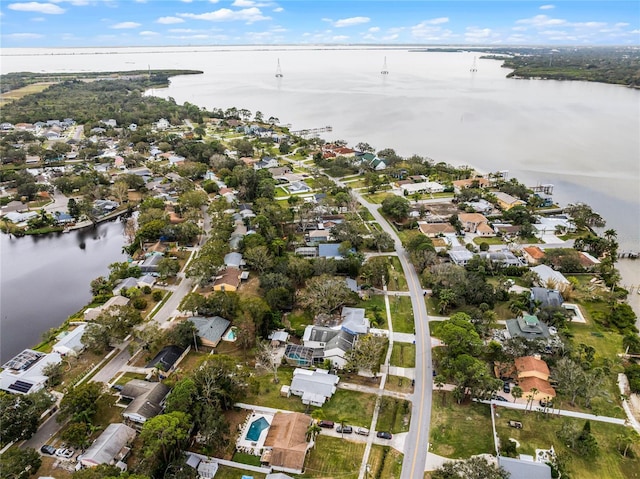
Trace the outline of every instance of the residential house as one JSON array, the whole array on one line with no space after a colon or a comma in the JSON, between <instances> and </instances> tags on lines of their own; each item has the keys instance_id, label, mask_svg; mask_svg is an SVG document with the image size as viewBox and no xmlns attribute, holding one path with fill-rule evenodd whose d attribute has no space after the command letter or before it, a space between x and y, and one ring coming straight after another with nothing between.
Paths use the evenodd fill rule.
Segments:
<instances>
[{"instance_id":1,"label":"residential house","mask_svg":"<svg viewBox=\"0 0 640 479\"><path fill-rule=\"evenodd\" d=\"M338 376L331 374L327 371L322 369L318 369L313 371L306 369L296 368L293 373L292 383L289 389L290 394L302 397L302 403L320 407L328 400L329 400L336 391L339 380Z\"/></svg>"},{"instance_id":2,"label":"residential house","mask_svg":"<svg viewBox=\"0 0 640 479\"><path fill-rule=\"evenodd\" d=\"M112 291L114 295L119 295L124 292L131 288L138 288L139 286L137 278L131 277L127 277L129 278L122 279L116 286Z\"/></svg>"},{"instance_id":3,"label":"residential house","mask_svg":"<svg viewBox=\"0 0 640 479\"><path fill-rule=\"evenodd\" d=\"M601 261L590 254L586 252L579 251L579 260L581 265L587 270L591 270L601 263Z\"/></svg>"},{"instance_id":4,"label":"residential house","mask_svg":"<svg viewBox=\"0 0 640 479\"><path fill-rule=\"evenodd\" d=\"M470 201L465 204L476 212L479 213L489 213L493 210L494 206L489 202L484 199L480 199L476 201Z\"/></svg>"},{"instance_id":5,"label":"residential house","mask_svg":"<svg viewBox=\"0 0 640 479\"><path fill-rule=\"evenodd\" d=\"M213 348L217 347L222 337L231 324L230 321L219 316L207 317L194 316L185 320L192 323L196 328L198 337L199 337L203 346Z\"/></svg>"},{"instance_id":6,"label":"residential house","mask_svg":"<svg viewBox=\"0 0 640 479\"><path fill-rule=\"evenodd\" d=\"M94 467L101 464L114 465L126 471L126 465L124 461L130 450L128 446L132 443L136 436L136 430L122 423L114 423L109 425L87 450L79 456L78 461L85 467Z\"/></svg>"},{"instance_id":7,"label":"residential house","mask_svg":"<svg viewBox=\"0 0 640 479\"><path fill-rule=\"evenodd\" d=\"M544 251L540 247L536 246L527 246L522 249L524 257L529 264L538 264L545 255Z\"/></svg>"},{"instance_id":8,"label":"residential house","mask_svg":"<svg viewBox=\"0 0 640 479\"><path fill-rule=\"evenodd\" d=\"M224 263L227 268L235 268L239 269L243 267L246 263L241 253L236 252L232 252L224 255Z\"/></svg>"},{"instance_id":9,"label":"residential house","mask_svg":"<svg viewBox=\"0 0 640 479\"><path fill-rule=\"evenodd\" d=\"M523 314L523 315L515 319L506 320L506 325L508 332L511 337L522 337L529 339L548 338L550 335L548 327L545 323L541 321L534 315Z\"/></svg>"},{"instance_id":10,"label":"residential house","mask_svg":"<svg viewBox=\"0 0 640 479\"><path fill-rule=\"evenodd\" d=\"M359 165L361 168L370 169L376 171L380 171L386 169L386 163L382 159L378 158L375 154L371 153L356 153L356 159L355 163Z\"/></svg>"},{"instance_id":11,"label":"residential house","mask_svg":"<svg viewBox=\"0 0 640 479\"><path fill-rule=\"evenodd\" d=\"M289 338L289 334L284 330L277 330L272 332L268 335L268 339L271 340L271 346L276 347L281 346L286 344Z\"/></svg>"},{"instance_id":12,"label":"residential house","mask_svg":"<svg viewBox=\"0 0 640 479\"><path fill-rule=\"evenodd\" d=\"M40 215L34 211L28 211L23 213L19 213L14 211L5 214L4 219L12 223L20 225L26 223L30 219L38 217Z\"/></svg>"},{"instance_id":13,"label":"residential house","mask_svg":"<svg viewBox=\"0 0 640 479\"><path fill-rule=\"evenodd\" d=\"M171 125L167 119L163 118L160 118L154 125L155 129L160 130L165 130L171 127Z\"/></svg>"},{"instance_id":14,"label":"residential house","mask_svg":"<svg viewBox=\"0 0 640 479\"><path fill-rule=\"evenodd\" d=\"M417 193L440 193L445 191L445 187L437 182L425 181L417 183L406 183L402 184L399 188L403 195L411 195Z\"/></svg>"},{"instance_id":15,"label":"residential house","mask_svg":"<svg viewBox=\"0 0 640 479\"><path fill-rule=\"evenodd\" d=\"M356 335L348 331L341 329L336 329L320 326L311 325L306 327L303 337L303 342L304 346L313 350L313 359L317 362L321 362L328 359L334 367L343 368L347 362L347 353L352 350L356 340Z\"/></svg>"},{"instance_id":16,"label":"residential house","mask_svg":"<svg viewBox=\"0 0 640 479\"><path fill-rule=\"evenodd\" d=\"M524 266L524 261L520 258L516 256L510 251L505 249L501 251L494 251L482 252L478 255L484 259L489 259L492 263L499 264L505 266Z\"/></svg>"},{"instance_id":17,"label":"residential house","mask_svg":"<svg viewBox=\"0 0 640 479\"><path fill-rule=\"evenodd\" d=\"M313 258L318 256L318 248L316 247L297 247L294 252L296 255L308 258Z\"/></svg>"},{"instance_id":18,"label":"residential house","mask_svg":"<svg viewBox=\"0 0 640 479\"><path fill-rule=\"evenodd\" d=\"M536 308L557 307L561 307L564 301L561 293L557 290L539 287L531 287L531 299L532 307Z\"/></svg>"},{"instance_id":19,"label":"residential house","mask_svg":"<svg viewBox=\"0 0 640 479\"><path fill-rule=\"evenodd\" d=\"M173 371L188 352L190 348L185 349L175 345L171 345L163 348L146 366L146 368L153 368L168 374L161 374L161 377L165 377Z\"/></svg>"},{"instance_id":20,"label":"residential house","mask_svg":"<svg viewBox=\"0 0 640 479\"><path fill-rule=\"evenodd\" d=\"M323 243L318 245L318 257L331 258L338 260L340 260L344 258L340 250L340 243Z\"/></svg>"},{"instance_id":21,"label":"residential house","mask_svg":"<svg viewBox=\"0 0 640 479\"><path fill-rule=\"evenodd\" d=\"M55 352L49 353L38 352L30 349L26 349L8 361L2 366L3 370L0 373L0 389L9 393L20 394L27 394L39 391L45 387L48 378L43 372L50 364L60 364L62 360L61 355Z\"/></svg>"},{"instance_id":22,"label":"residential house","mask_svg":"<svg viewBox=\"0 0 640 479\"><path fill-rule=\"evenodd\" d=\"M84 312L84 317L85 321L91 321L96 319L99 315L113 307L124 306L128 304L130 300L122 296L116 295L118 296L114 296L108 300L103 305L92 308L87 308Z\"/></svg>"},{"instance_id":23,"label":"residential house","mask_svg":"<svg viewBox=\"0 0 640 479\"><path fill-rule=\"evenodd\" d=\"M453 263L460 266L465 266L473 258L474 254L465 247L461 246L455 246L450 249L447 253Z\"/></svg>"},{"instance_id":24,"label":"residential house","mask_svg":"<svg viewBox=\"0 0 640 479\"><path fill-rule=\"evenodd\" d=\"M369 333L370 324L369 320L365 316L365 308L355 308L343 306L341 313L342 320L341 329L353 335L364 334Z\"/></svg>"},{"instance_id":25,"label":"residential house","mask_svg":"<svg viewBox=\"0 0 640 479\"><path fill-rule=\"evenodd\" d=\"M150 382L138 379L132 379L124 385L119 394L121 397L131 401L122 414L125 419L137 424L143 424L148 420L158 415L162 412L165 400L171 389L161 382Z\"/></svg>"},{"instance_id":26,"label":"residential house","mask_svg":"<svg viewBox=\"0 0 640 479\"><path fill-rule=\"evenodd\" d=\"M520 455L520 458L512 458L504 456L498 456L498 465L508 472L511 479L550 479L552 478L550 466L543 462L534 461L532 456L528 456Z\"/></svg>"},{"instance_id":27,"label":"residential house","mask_svg":"<svg viewBox=\"0 0 640 479\"><path fill-rule=\"evenodd\" d=\"M82 337L88 323L80 323L73 330L64 332L56 338L59 340L53 345L52 350L54 353L58 353L61 357L70 356L76 357L85 350L85 346L82 341Z\"/></svg>"},{"instance_id":28,"label":"residential house","mask_svg":"<svg viewBox=\"0 0 640 479\"><path fill-rule=\"evenodd\" d=\"M315 229L317 230L312 230L307 233L307 241L310 243L325 243L332 238L329 230L325 229Z\"/></svg>"},{"instance_id":29,"label":"residential house","mask_svg":"<svg viewBox=\"0 0 640 479\"><path fill-rule=\"evenodd\" d=\"M517 381L519 386L523 391L523 397L531 396L533 401L538 401L542 399L553 398L556 396L556 391L550 384L548 380L550 372L546 362L535 356L518 357L514 360L517 376Z\"/></svg>"},{"instance_id":30,"label":"residential house","mask_svg":"<svg viewBox=\"0 0 640 479\"><path fill-rule=\"evenodd\" d=\"M287 166L282 166L284 167L276 167L268 168L268 170L271 174L274 179L279 179L277 178L282 177L285 175L292 173L292 172L291 168Z\"/></svg>"},{"instance_id":31,"label":"residential house","mask_svg":"<svg viewBox=\"0 0 640 479\"><path fill-rule=\"evenodd\" d=\"M505 211L506 211L516 206L524 205L527 204L523 201L506 193L500 192L493 192L494 195L497 201L499 206Z\"/></svg>"},{"instance_id":32,"label":"residential house","mask_svg":"<svg viewBox=\"0 0 640 479\"><path fill-rule=\"evenodd\" d=\"M140 268L143 273L154 273L158 271L158 266L160 262L165 256L161 254L155 254L155 253L146 257L144 261L140 264Z\"/></svg>"},{"instance_id":33,"label":"residential house","mask_svg":"<svg viewBox=\"0 0 640 479\"><path fill-rule=\"evenodd\" d=\"M241 283L241 275L242 273L238 268L229 267L222 271L220 275L216 276L213 286L214 291L223 291L232 292L236 291L239 287Z\"/></svg>"},{"instance_id":34,"label":"residential house","mask_svg":"<svg viewBox=\"0 0 640 479\"><path fill-rule=\"evenodd\" d=\"M497 234L501 235L503 238L508 239L514 237L518 235L521 229L521 225L514 225L506 223L504 224L498 223L500 224L494 223L493 227Z\"/></svg>"},{"instance_id":35,"label":"residential house","mask_svg":"<svg viewBox=\"0 0 640 479\"><path fill-rule=\"evenodd\" d=\"M576 230L575 224L573 222L568 216L558 216L550 217L542 216L537 218L537 222L532 225L535 228L539 235L553 235L566 232L572 232Z\"/></svg>"},{"instance_id":36,"label":"residential house","mask_svg":"<svg viewBox=\"0 0 640 479\"><path fill-rule=\"evenodd\" d=\"M287 190L290 194L293 194L306 193L311 191L311 189L307 184L302 181L295 181L285 186Z\"/></svg>"},{"instance_id":37,"label":"residential house","mask_svg":"<svg viewBox=\"0 0 640 479\"><path fill-rule=\"evenodd\" d=\"M453 181L454 192L458 194L465 188L485 188L490 186L490 182L487 178L478 177L476 178L472 178Z\"/></svg>"},{"instance_id":38,"label":"residential house","mask_svg":"<svg viewBox=\"0 0 640 479\"><path fill-rule=\"evenodd\" d=\"M551 287L560 291L561 292L569 286L570 286L570 282L565 278L563 274L544 264L541 264L531 268L529 268L539 276L539 285L545 287Z\"/></svg>"},{"instance_id":39,"label":"residential house","mask_svg":"<svg viewBox=\"0 0 640 479\"><path fill-rule=\"evenodd\" d=\"M322 362L324 357L323 349L316 349L295 344L287 344L285 348L284 359L287 364L293 366L299 366L310 367L317 363Z\"/></svg>"},{"instance_id":40,"label":"residential house","mask_svg":"<svg viewBox=\"0 0 640 479\"><path fill-rule=\"evenodd\" d=\"M483 215L479 213L461 213L457 216L463 227L464 231L477 234L480 236L495 236L495 232L493 230L488 224L488 219Z\"/></svg>"},{"instance_id":41,"label":"residential house","mask_svg":"<svg viewBox=\"0 0 640 479\"><path fill-rule=\"evenodd\" d=\"M261 463L268 465L274 470L298 474L303 472L306 453L312 444L307 441L307 431L312 422L310 417L301 413L278 413L274 415L264 444L265 450L260 458Z\"/></svg>"},{"instance_id":42,"label":"residential house","mask_svg":"<svg viewBox=\"0 0 640 479\"><path fill-rule=\"evenodd\" d=\"M156 282L157 279L155 275L150 274L146 274L141 277L137 279L137 286L140 288L149 287L153 287Z\"/></svg>"},{"instance_id":43,"label":"residential house","mask_svg":"<svg viewBox=\"0 0 640 479\"><path fill-rule=\"evenodd\" d=\"M433 238L443 235L447 233L451 233L456 234L456 229L449 223L433 223L419 222L419 229L422 233L428 237Z\"/></svg>"},{"instance_id":44,"label":"residential house","mask_svg":"<svg viewBox=\"0 0 640 479\"><path fill-rule=\"evenodd\" d=\"M254 169L257 170L263 169L276 168L279 166L277 158L265 157L253 165Z\"/></svg>"}]
</instances>

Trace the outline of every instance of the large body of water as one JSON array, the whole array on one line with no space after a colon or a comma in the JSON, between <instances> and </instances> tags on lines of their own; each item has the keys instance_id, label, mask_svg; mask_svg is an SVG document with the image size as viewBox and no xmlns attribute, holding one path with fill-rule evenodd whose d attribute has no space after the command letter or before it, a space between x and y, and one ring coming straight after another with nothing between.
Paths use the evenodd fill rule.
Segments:
<instances>
[{"instance_id":1,"label":"large body of water","mask_svg":"<svg viewBox=\"0 0 640 479\"><path fill-rule=\"evenodd\" d=\"M624 87L584 82L569 82L507 79L499 61L477 59L477 73L470 72L474 53L421 53L399 48L221 47L191 47L137 48L65 49L4 49L0 56L2 73L21 71L46 72L95 71L174 68L203 70L205 74L173 78L169 88L149 92L155 95L174 98L179 104L187 101L206 108L242 108L262 112L265 119L273 116L297 129L333 126L333 132L322 135L326 140L343 139L354 145L362 140L379 149L393 148L401 155L417 154L456 165L469 165L483 172L504 170L528 184L554 183L554 198L561 204L584 202L592 205L618 233L621 249L640 250L640 91ZM623 283L640 285L640 264L628 263ZM278 58L285 77L274 78ZM386 56L389 75L379 74Z\"/></svg>"},{"instance_id":2,"label":"large body of water","mask_svg":"<svg viewBox=\"0 0 640 479\"><path fill-rule=\"evenodd\" d=\"M99 275L108 275L108 265L114 262L127 260L121 251L125 241L122 222L116 221L100 224L96 228L62 234L16 238L5 234L0 235L0 363L4 362L23 349L37 344L43 332L62 323L67 317L80 309L91 300L90 281Z\"/></svg>"}]
</instances>

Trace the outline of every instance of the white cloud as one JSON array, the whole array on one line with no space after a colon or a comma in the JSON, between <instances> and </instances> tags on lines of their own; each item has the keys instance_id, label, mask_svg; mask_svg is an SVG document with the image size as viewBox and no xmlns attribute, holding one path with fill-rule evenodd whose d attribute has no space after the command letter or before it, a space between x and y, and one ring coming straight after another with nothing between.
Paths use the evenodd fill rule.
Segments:
<instances>
[{"instance_id":1,"label":"white cloud","mask_svg":"<svg viewBox=\"0 0 640 479\"><path fill-rule=\"evenodd\" d=\"M52 4L53 3L62 3L64 2L69 3L74 6L85 6L90 4L89 0L50 0Z\"/></svg>"},{"instance_id":2,"label":"white cloud","mask_svg":"<svg viewBox=\"0 0 640 479\"><path fill-rule=\"evenodd\" d=\"M338 42L342 42L348 40L349 38L349 36L345 35L337 35L332 37L332 41Z\"/></svg>"},{"instance_id":3,"label":"white cloud","mask_svg":"<svg viewBox=\"0 0 640 479\"><path fill-rule=\"evenodd\" d=\"M279 13L284 11L284 8L280 7L277 7L272 10L275 13Z\"/></svg>"},{"instance_id":4,"label":"white cloud","mask_svg":"<svg viewBox=\"0 0 640 479\"><path fill-rule=\"evenodd\" d=\"M422 41L431 41L435 42L442 41L456 37L451 30L444 29L439 25L448 22L448 18L444 17L426 20L414 26L410 27L411 35L415 38Z\"/></svg>"},{"instance_id":5,"label":"white cloud","mask_svg":"<svg viewBox=\"0 0 640 479\"><path fill-rule=\"evenodd\" d=\"M218 22L233 21L244 21L248 23L252 23L257 21L270 20L270 17L264 16L259 8L254 7L240 10L233 10L225 8L210 12L201 14L183 13L178 14L179 17L201 20Z\"/></svg>"},{"instance_id":6,"label":"white cloud","mask_svg":"<svg viewBox=\"0 0 640 479\"><path fill-rule=\"evenodd\" d=\"M232 4L232 6L237 7L245 8L249 7L253 7L256 6L256 2L252 0L235 0Z\"/></svg>"},{"instance_id":7,"label":"white cloud","mask_svg":"<svg viewBox=\"0 0 640 479\"><path fill-rule=\"evenodd\" d=\"M110 28L117 29L131 29L136 28L141 26L141 24L136 22L121 22L111 26Z\"/></svg>"},{"instance_id":8,"label":"white cloud","mask_svg":"<svg viewBox=\"0 0 640 479\"><path fill-rule=\"evenodd\" d=\"M398 39L399 35L397 34L393 34L386 36L382 37L382 40L385 41L393 41L397 39Z\"/></svg>"},{"instance_id":9,"label":"white cloud","mask_svg":"<svg viewBox=\"0 0 640 479\"><path fill-rule=\"evenodd\" d=\"M359 17L352 17L338 20L333 23L333 26L338 28L342 27L346 27L368 23L371 19L368 17L357 16Z\"/></svg>"},{"instance_id":10,"label":"white cloud","mask_svg":"<svg viewBox=\"0 0 640 479\"><path fill-rule=\"evenodd\" d=\"M184 28L177 28L173 29L169 29L168 31L171 33L182 33L184 34L189 33L193 33L200 32L203 30L199 30Z\"/></svg>"},{"instance_id":11,"label":"white cloud","mask_svg":"<svg viewBox=\"0 0 640 479\"><path fill-rule=\"evenodd\" d=\"M45 18L43 17L35 17L30 19L32 20L30 21L37 22L41 22L45 21Z\"/></svg>"},{"instance_id":12,"label":"white cloud","mask_svg":"<svg viewBox=\"0 0 640 479\"><path fill-rule=\"evenodd\" d=\"M621 22L614 24L614 27L619 28L625 27L630 25L629 23L625 22Z\"/></svg>"},{"instance_id":13,"label":"white cloud","mask_svg":"<svg viewBox=\"0 0 640 479\"><path fill-rule=\"evenodd\" d=\"M372 33L376 33L380 31L380 28L378 27L372 27L368 29L368 32Z\"/></svg>"},{"instance_id":14,"label":"white cloud","mask_svg":"<svg viewBox=\"0 0 640 479\"><path fill-rule=\"evenodd\" d=\"M166 25L173 24L184 23L185 20L181 18L172 16L167 16L165 17L161 17L156 20L156 23L164 24Z\"/></svg>"},{"instance_id":15,"label":"white cloud","mask_svg":"<svg viewBox=\"0 0 640 479\"><path fill-rule=\"evenodd\" d=\"M467 27L465 34L465 40L469 42L480 42L488 40L496 36L490 28Z\"/></svg>"},{"instance_id":16,"label":"white cloud","mask_svg":"<svg viewBox=\"0 0 640 479\"><path fill-rule=\"evenodd\" d=\"M548 10L556 8L554 7L556 6L551 4L547 4L539 7L540 10Z\"/></svg>"},{"instance_id":17,"label":"white cloud","mask_svg":"<svg viewBox=\"0 0 640 479\"><path fill-rule=\"evenodd\" d=\"M32 39L38 39L43 37L43 35L42 34L34 33L28 33L24 32L26 33L14 33L6 35L6 37L14 39L21 39L25 40Z\"/></svg>"},{"instance_id":18,"label":"white cloud","mask_svg":"<svg viewBox=\"0 0 640 479\"><path fill-rule=\"evenodd\" d=\"M537 28L545 28L543 27L562 25L567 23L566 20L560 19L551 18L545 15L537 15L530 18L517 20L516 23L523 25L530 25Z\"/></svg>"},{"instance_id":19,"label":"white cloud","mask_svg":"<svg viewBox=\"0 0 640 479\"><path fill-rule=\"evenodd\" d=\"M57 5L50 3L29 2L27 3L14 3L7 5L10 10L29 12L33 12L43 14L61 14L65 12L65 10Z\"/></svg>"},{"instance_id":20,"label":"white cloud","mask_svg":"<svg viewBox=\"0 0 640 479\"><path fill-rule=\"evenodd\" d=\"M155 36L159 34L158 32L150 31L141 31L139 34L139 35L144 36Z\"/></svg>"},{"instance_id":21,"label":"white cloud","mask_svg":"<svg viewBox=\"0 0 640 479\"><path fill-rule=\"evenodd\" d=\"M447 23L449 22L449 18L447 17L440 17L428 20L422 23L433 25L437 25Z\"/></svg>"}]
</instances>

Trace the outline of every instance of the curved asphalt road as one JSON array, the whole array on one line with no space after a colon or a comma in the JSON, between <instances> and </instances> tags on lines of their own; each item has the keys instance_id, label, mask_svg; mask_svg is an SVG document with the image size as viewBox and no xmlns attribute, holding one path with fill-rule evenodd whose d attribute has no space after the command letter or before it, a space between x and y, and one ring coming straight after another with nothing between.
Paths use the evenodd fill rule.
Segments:
<instances>
[{"instance_id":1,"label":"curved asphalt road","mask_svg":"<svg viewBox=\"0 0 640 479\"><path fill-rule=\"evenodd\" d=\"M417 274L396 232L377 210L379 206L368 202L358 193L352 190L355 196L363 206L367 208L381 227L386 232L394 239L396 252L407 280L414 314L414 323L416 342L415 386L412 405L412 414L409 432L405 441L404 458L401 479L423 479L424 475L429 442L429 435L433 388L432 375L432 361L430 335L427 311L422 288ZM339 181L335 182L341 186L349 186Z\"/></svg>"}]
</instances>

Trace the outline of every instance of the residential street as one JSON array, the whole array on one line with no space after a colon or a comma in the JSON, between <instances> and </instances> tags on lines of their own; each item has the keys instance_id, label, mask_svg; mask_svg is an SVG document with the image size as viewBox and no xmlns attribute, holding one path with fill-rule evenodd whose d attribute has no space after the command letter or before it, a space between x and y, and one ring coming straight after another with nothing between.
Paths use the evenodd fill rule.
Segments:
<instances>
[{"instance_id":1,"label":"residential street","mask_svg":"<svg viewBox=\"0 0 640 479\"><path fill-rule=\"evenodd\" d=\"M378 223L395 241L395 250L401 263L406 278L413 307L416 337L416 355L414 399L412 403L412 417L409 431L405 439L404 461L401 479L423 479L428 451L431 408L433 387L432 380L432 369L431 344L427 312L423 294L423 290L416 272L408 257L396 232L378 211L379 206L367 202L358 192L352 191L361 204L368 209ZM337 185L344 186L342 182L336 180Z\"/></svg>"}]
</instances>

